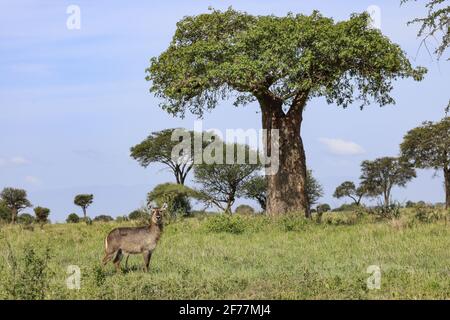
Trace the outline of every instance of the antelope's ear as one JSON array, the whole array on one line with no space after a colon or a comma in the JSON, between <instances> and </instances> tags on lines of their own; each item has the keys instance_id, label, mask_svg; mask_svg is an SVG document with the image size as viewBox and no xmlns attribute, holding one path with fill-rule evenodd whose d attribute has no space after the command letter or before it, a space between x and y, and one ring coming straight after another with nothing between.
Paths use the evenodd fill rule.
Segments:
<instances>
[{"instance_id":1,"label":"antelope's ear","mask_svg":"<svg viewBox=\"0 0 450 320\"><path fill-rule=\"evenodd\" d=\"M166 210L168 206L167 203L164 203L161 209L162 210Z\"/></svg>"},{"instance_id":2,"label":"antelope's ear","mask_svg":"<svg viewBox=\"0 0 450 320\"><path fill-rule=\"evenodd\" d=\"M147 207L151 212L152 210L152 203L150 202L147 203Z\"/></svg>"}]
</instances>

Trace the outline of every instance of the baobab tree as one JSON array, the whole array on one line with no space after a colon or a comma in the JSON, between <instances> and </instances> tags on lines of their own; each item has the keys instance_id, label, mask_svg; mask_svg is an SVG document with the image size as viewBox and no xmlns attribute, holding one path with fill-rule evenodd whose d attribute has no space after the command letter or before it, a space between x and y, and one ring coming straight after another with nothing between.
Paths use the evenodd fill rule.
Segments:
<instances>
[{"instance_id":1,"label":"baobab tree","mask_svg":"<svg viewBox=\"0 0 450 320\"><path fill-rule=\"evenodd\" d=\"M327 102L345 107L359 100L361 108L373 102L381 106L395 102L390 94L395 79L411 77L416 80L421 80L426 70L422 68L414 68L400 47L392 42L378 30L370 28L370 16L366 13L354 14L346 21L336 22L315 11L311 15L289 14L283 17L271 16L256 16L230 9L223 11L213 10L209 13L186 17L177 23L177 28L169 47L157 57L152 58L150 66L146 69L147 75L146 79L151 82L150 91L162 100L160 107L173 115L183 116L188 111L200 117L208 110L215 108L221 100L236 96L235 105L242 105L258 101L261 111L263 129L267 129L267 144L265 152L269 157L272 153L271 147L272 129L278 130L279 170L274 174L268 175L267 212L272 215L302 210L309 217L308 197L305 191L307 170L305 153L300 133L303 116L307 102L315 97L325 97Z\"/></svg>"}]
</instances>

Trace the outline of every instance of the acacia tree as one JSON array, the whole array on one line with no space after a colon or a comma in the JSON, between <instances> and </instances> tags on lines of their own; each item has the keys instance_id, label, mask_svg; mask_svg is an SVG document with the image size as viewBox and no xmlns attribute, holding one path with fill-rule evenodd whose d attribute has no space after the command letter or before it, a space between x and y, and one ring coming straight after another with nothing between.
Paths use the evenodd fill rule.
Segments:
<instances>
[{"instance_id":1,"label":"acacia tree","mask_svg":"<svg viewBox=\"0 0 450 320\"><path fill-rule=\"evenodd\" d=\"M238 162L238 156L241 151L244 154L250 159L253 152L248 146L237 144L227 144L220 142L223 146L222 150L218 149L213 150L213 153L223 151L223 159L231 155L227 154L230 150L234 150L233 155L233 163L216 163L218 162L195 164L194 171L195 181L201 185L200 192L204 195L197 197L202 201L213 204L222 210L227 213L231 213L232 206L237 198L244 195L244 185L253 177L256 172L262 168L261 164L258 162L254 164L248 162L242 163Z\"/></svg>"},{"instance_id":2,"label":"acacia tree","mask_svg":"<svg viewBox=\"0 0 450 320\"><path fill-rule=\"evenodd\" d=\"M160 106L169 113L182 116L188 111L201 117L205 110L214 109L221 99L236 97L234 105L243 105L257 100L262 114L262 128L268 130L266 154L271 155L271 129L279 130L279 169L276 174L268 175L267 211L271 214L279 214L290 211L303 211L309 216L309 206L305 189L307 169L304 148L300 134L304 111L308 101L315 97L324 96L328 102L346 107L355 101L361 101L361 107L373 102L382 106L395 102L389 94L393 86L392 81L398 78L412 77L416 80L421 80L425 70L421 68L414 69L400 47L376 30L369 27L370 16L366 13L352 15L348 21L337 22L323 16L316 11L310 15L290 14L284 17L268 16L256 16L230 9L222 12L214 10L207 14L186 17L177 23L177 28L169 47L159 56L151 59L146 79L152 82L150 91L163 100Z\"/></svg>"},{"instance_id":3,"label":"acacia tree","mask_svg":"<svg viewBox=\"0 0 450 320\"><path fill-rule=\"evenodd\" d=\"M374 197L382 195L384 200L384 206L389 206L390 202L392 188L395 186L405 187L407 182L409 182L412 178L416 177L416 173L414 169L410 164L395 157L384 157L369 161L367 160L362 162L361 167L362 174L360 178L361 180L361 186L366 190L368 195Z\"/></svg>"},{"instance_id":4,"label":"acacia tree","mask_svg":"<svg viewBox=\"0 0 450 320\"><path fill-rule=\"evenodd\" d=\"M39 207L34 208L34 212L36 217L36 222L38 222L42 228L44 224L48 222L48 217L50 213L50 209L38 206Z\"/></svg>"},{"instance_id":5,"label":"acacia tree","mask_svg":"<svg viewBox=\"0 0 450 320\"><path fill-rule=\"evenodd\" d=\"M337 187L333 195L333 197L339 199L343 197L348 197L352 199L356 205L360 205L362 198L366 195L366 191L364 187L362 186L356 187L354 183L350 181L346 181Z\"/></svg>"},{"instance_id":6,"label":"acacia tree","mask_svg":"<svg viewBox=\"0 0 450 320\"><path fill-rule=\"evenodd\" d=\"M152 133L142 142L131 148L131 156L136 160L144 167L146 167L152 163L161 163L169 167L173 173L178 184L184 184L187 175L193 166L192 152L189 154L181 154L176 157L172 157L172 151L174 148L180 141L176 140L172 141L172 134L175 129L168 129ZM192 132L186 132L191 136Z\"/></svg>"},{"instance_id":7,"label":"acacia tree","mask_svg":"<svg viewBox=\"0 0 450 320\"><path fill-rule=\"evenodd\" d=\"M408 22L408 24L413 24L417 23L421 25L417 36L423 38L423 42L424 44L429 37L437 38L435 36L439 33L443 34L438 42L439 43L434 53L440 58L444 52L450 45L450 7L447 0L428 0L425 6L428 11L425 17L416 18ZM410 0L401 0L401 4L412 1Z\"/></svg>"},{"instance_id":8,"label":"acacia tree","mask_svg":"<svg viewBox=\"0 0 450 320\"><path fill-rule=\"evenodd\" d=\"M95 197L91 194L79 194L81 195L77 195L74 199L74 204L81 207L83 211L84 218L86 221L87 216L87 212L86 214L87 209L93 202L93 198Z\"/></svg>"},{"instance_id":9,"label":"acacia tree","mask_svg":"<svg viewBox=\"0 0 450 320\"><path fill-rule=\"evenodd\" d=\"M11 211L11 224L15 224L17 216L21 210L33 206L27 198L27 194L25 190L21 189L11 188L4 188L0 194L0 197L3 202Z\"/></svg>"},{"instance_id":10,"label":"acacia tree","mask_svg":"<svg viewBox=\"0 0 450 320\"><path fill-rule=\"evenodd\" d=\"M425 122L420 126L409 131L405 136L403 141L400 146L402 157L411 163L414 167L422 169L431 168L437 170L443 170L446 199L446 208L450 208L450 117L447 117L436 123L430 122Z\"/></svg>"}]
</instances>

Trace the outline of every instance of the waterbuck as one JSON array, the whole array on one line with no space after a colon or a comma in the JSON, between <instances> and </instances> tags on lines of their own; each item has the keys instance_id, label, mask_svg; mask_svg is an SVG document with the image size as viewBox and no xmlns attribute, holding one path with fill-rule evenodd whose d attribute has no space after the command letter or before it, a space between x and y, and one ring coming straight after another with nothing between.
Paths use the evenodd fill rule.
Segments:
<instances>
[{"instance_id":1,"label":"waterbuck","mask_svg":"<svg viewBox=\"0 0 450 320\"><path fill-rule=\"evenodd\" d=\"M120 265L123 255L127 255L126 264L127 266L128 259L128 255L142 253L144 260L144 269L147 273L152 254L161 236L163 228L163 223L162 219L163 213L167 208L167 204L164 204L162 208L150 208L151 214L150 224L148 226L138 227L121 227L113 229L107 236L105 239L105 255L103 259L103 267L112 259L118 273L120 270Z\"/></svg>"}]
</instances>

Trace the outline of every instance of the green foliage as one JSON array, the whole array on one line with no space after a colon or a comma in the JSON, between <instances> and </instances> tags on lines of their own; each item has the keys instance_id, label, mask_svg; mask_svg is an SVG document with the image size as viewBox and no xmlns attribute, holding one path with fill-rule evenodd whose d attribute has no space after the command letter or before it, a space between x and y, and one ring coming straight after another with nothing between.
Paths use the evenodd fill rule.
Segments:
<instances>
[{"instance_id":1,"label":"green foliage","mask_svg":"<svg viewBox=\"0 0 450 320\"><path fill-rule=\"evenodd\" d=\"M131 220L143 220L147 221L150 219L150 215L146 210L140 209L138 209L133 211L128 215L128 219Z\"/></svg>"},{"instance_id":2,"label":"green foliage","mask_svg":"<svg viewBox=\"0 0 450 320\"><path fill-rule=\"evenodd\" d=\"M317 203L317 202L323 195L323 188L316 178L313 175L313 174L312 170L307 169L306 182L306 186L305 184L306 193L310 207Z\"/></svg>"},{"instance_id":3,"label":"green foliage","mask_svg":"<svg viewBox=\"0 0 450 320\"><path fill-rule=\"evenodd\" d=\"M333 195L333 197L339 199L343 197L347 197L351 198L354 202L355 204L359 205L361 201L362 197L364 197L367 191L363 186L356 187L354 183L350 181L346 181L337 187Z\"/></svg>"},{"instance_id":4,"label":"green foliage","mask_svg":"<svg viewBox=\"0 0 450 320\"><path fill-rule=\"evenodd\" d=\"M50 213L50 209L38 206L39 207L34 208L34 212L36 217L36 222L42 225L46 223L48 223L48 217Z\"/></svg>"},{"instance_id":5,"label":"green foliage","mask_svg":"<svg viewBox=\"0 0 450 320\"><path fill-rule=\"evenodd\" d=\"M27 213L24 213L19 215L17 221L19 224L26 225L32 225L35 220L35 218L31 215Z\"/></svg>"},{"instance_id":6,"label":"green foliage","mask_svg":"<svg viewBox=\"0 0 450 320\"><path fill-rule=\"evenodd\" d=\"M372 99L378 104L383 105L395 102L389 94L392 88L392 81L398 78L412 77L416 80L421 80L425 72L423 68L414 69L401 49L378 31L369 27L369 14L352 14L348 21L336 22L315 11L310 15L290 14L284 17L268 16L255 16L230 9L223 11L213 10L209 13L186 17L177 23L175 34L167 50L157 57L151 59L151 64L147 70L147 80L152 82L150 91L165 99L160 106L170 113L183 115L186 110L201 116L205 110L214 108L220 99L228 98L233 94L236 98L235 105L245 104L266 95L275 97L288 106L298 93L307 93L310 97L325 96L328 102L346 106L356 100L362 101L362 105L368 105Z\"/></svg>"},{"instance_id":7,"label":"green foliage","mask_svg":"<svg viewBox=\"0 0 450 320\"><path fill-rule=\"evenodd\" d=\"M414 210L415 218L421 222L428 223L432 223L441 220L445 219L448 215L448 213L444 210L436 208L434 208L425 204L419 204L414 207Z\"/></svg>"},{"instance_id":8,"label":"green foliage","mask_svg":"<svg viewBox=\"0 0 450 320\"><path fill-rule=\"evenodd\" d=\"M255 213L255 211L251 206L243 204L241 205L239 205L235 210L235 214L246 215L254 215Z\"/></svg>"},{"instance_id":9,"label":"green foliage","mask_svg":"<svg viewBox=\"0 0 450 320\"><path fill-rule=\"evenodd\" d=\"M136 160L144 167L148 166L152 163L161 163L169 167L173 173L178 184L184 184L187 175L193 167L194 145L193 141L194 137L194 132L178 128L179 129L167 129L157 132L152 133L143 141L137 145L131 148L131 156ZM181 141L188 143L189 148L176 155L171 154L175 148ZM172 136L175 130L181 135L181 140L179 136L174 136L172 141Z\"/></svg>"},{"instance_id":10,"label":"green foliage","mask_svg":"<svg viewBox=\"0 0 450 320\"><path fill-rule=\"evenodd\" d=\"M405 187L409 181L416 177L416 173L413 167L408 163L400 159L392 157L384 157L369 161L367 160L362 162L361 167L362 174L361 175L361 186L366 190L368 195L374 197L381 195L384 197L384 206L389 208L392 187L396 186Z\"/></svg>"},{"instance_id":11,"label":"green foliage","mask_svg":"<svg viewBox=\"0 0 450 320\"><path fill-rule=\"evenodd\" d=\"M329 225L333 225L337 226L342 225L353 225L357 223L358 219L358 215L354 213L340 213L326 212L328 213L324 213L322 217L321 222Z\"/></svg>"},{"instance_id":12,"label":"green foliage","mask_svg":"<svg viewBox=\"0 0 450 320\"><path fill-rule=\"evenodd\" d=\"M256 200L264 212L266 210L267 194L267 180L265 176L256 175L251 178L243 184L243 196L250 199Z\"/></svg>"},{"instance_id":13,"label":"green foliage","mask_svg":"<svg viewBox=\"0 0 450 320\"><path fill-rule=\"evenodd\" d=\"M5 271L7 272L6 282L2 284L6 287L4 289L10 299L37 300L41 300L45 298L48 293L48 289L50 284L50 280L53 273L49 268L49 263L51 258L49 249L48 248L42 253L38 253L32 246L26 246L21 256L17 256L13 251L11 245L7 242L7 255L8 267Z\"/></svg>"},{"instance_id":14,"label":"green foliage","mask_svg":"<svg viewBox=\"0 0 450 320\"><path fill-rule=\"evenodd\" d=\"M197 199L202 198L202 195L197 191L184 185L171 183L164 183L156 186L152 191L148 193L147 200L149 202L156 202L158 207L162 207L166 202L167 208L166 212L172 217L174 218L178 216L188 216L191 212L191 208L190 199Z\"/></svg>"},{"instance_id":15,"label":"green foliage","mask_svg":"<svg viewBox=\"0 0 450 320\"><path fill-rule=\"evenodd\" d=\"M431 122L425 122L420 126L409 131L404 137L404 139L400 147L403 158L411 162L415 167L423 169L431 168L436 169L442 169L446 167L450 170L450 117L446 117L440 121L435 123Z\"/></svg>"},{"instance_id":16,"label":"green foliage","mask_svg":"<svg viewBox=\"0 0 450 320\"><path fill-rule=\"evenodd\" d=\"M11 188L4 188L0 194L0 198L4 204L11 210L11 222L14 223L19 212L24 209L33 206L27 198L27 194L25 190L21 189Z\"/></svg>"},{"instance_id":17,"label":"green foliage","mask_svg":"<svg viewBox=\"0 0 450 320\"><path fill-rule=\"evenodd\" d=\"M401 215L401 205L398 203L394 202L387 205L382 205L374 207L375 208L368 209L368 213L384 219L398 219Z\"/></svg>"},{"instance_id":18,"label":"green foliage","mask_svg":"<svg viewBox=\"0 0 450 320\"><path fill-rule=\"evenodd\" d=\"M227 213L231 213L231 208L235 201L239 197L244 196L244 186L262 167L259 161L257 153L249 148L247 145L235 144L228 144L218 141L216 145L217 148L211 150L212 157L218 157L222 156L223 161L208 163L205 161L200 164L196 164L194 168L195 181L201 185L201 190L205 202L209 204L213 204ZM232 150L233 152L233 164L225 163L225 159L229 158ZM239 154L245 155L243 163L239 163ZM257 163L252 164L250 159L255 159Z\"/></svg>"},{"instance_id":19,"label":"green foliage","mask_svg":"<svg viewBox=\"0 0 450 320\"><path fill-rule=\"evenodd\" d=\"M0 200L0 222L10 222L12 218L12 212L11 210L6 204L3 200Z\"/></svg>"},{"instance_id":20,"label":"green foliage","mask_svg":"<svg viewBox=\"0 0 450 320\"><path fill-rule=\"evenodd\" d=\"M350 204L342 204L342 205L338 207L333 209L332 211L334 212L351 211L356 210L358 207L359 206L354 203Z\"/></svg>"},{"instance_id":21,"label":"green foliage","mask_svg":"<svg viewBox=\"0 0 450 320\"><path fill-rule=\"evenodd\" d=\"M66 220L67 223L78 223L80 222L80 218L76 213L73 213L69 214Z\"/></svg>"},{"instance_id":22,"label":"green foliage","mask_svg":"<svg viewBox=\"0 0 450 320\"><path fill-rule=\"evenodd\" d=\"M74 199L74 204L81 207L83 211L83 214L85 219L87 218L86 214L86 210L93 202L94 196L91 194L78 194L80 195L76 195Z\"/></svg>"},{"instance_id":23,"label":"green foliage","mask_svg":"<svg viewBox=\"0 0 450 320\"><path fill-rule=\"evenodd\" d=\"M98 215L100 216L96 216L93 220L95 223L95 221L100 222L109 222L114 220L111 216L107 215Z\"/></svg>"},{"instance_id":24,"label":"green foliage","mask_svg":"<svg viewBox=\"0 0 450 320\"><path fill-rule=\"evenodd\" d=\"M241 216L237 215L233 215L233 216L221 214L218 214L214 216L209 218L208 219L205 224L205 228L210 232L221 233L221 232L235 234L239 234L243 233L246 229L246 225L245 221Z\"/></svg>"},{"instance_id":25,"label":"green foliage","mask_svg":"<svg viewBox=\"0 0 450 320\"><path fill-rule=\"evenodd\" d=\"M323 213L329 211L331 211L331 207L330 205L325 203L326 204L320 204L316 207L316 211L319 213Z\"/></svg>"},{"instance_id":26,"label":"green foliage","mask_svg":"<svg viewBox=\"0 0 450 320\"><path fill-rule=\"evenodd\" d=\"M303 215L293 214L294 213L290 214L283 215L275 220L282 230L286 232L295 231L304 231L307 226L310 225L310 220L306 218Z\"/></svg>"},{"instance_id":27,"label":"green foliage","mask_svg":"<svg viewBox=\"0 0 450 320\"><path fill-rule=\"evenodd\" d=\"M117 216L115 220L119 223L126 222L124 221L128 221L130 220L128 216Z\"/></svg>"}]
</instances>

